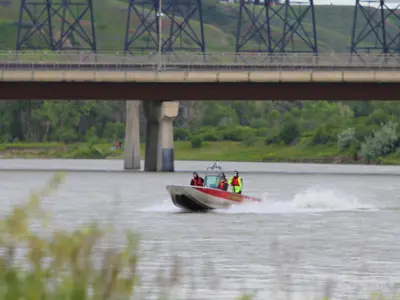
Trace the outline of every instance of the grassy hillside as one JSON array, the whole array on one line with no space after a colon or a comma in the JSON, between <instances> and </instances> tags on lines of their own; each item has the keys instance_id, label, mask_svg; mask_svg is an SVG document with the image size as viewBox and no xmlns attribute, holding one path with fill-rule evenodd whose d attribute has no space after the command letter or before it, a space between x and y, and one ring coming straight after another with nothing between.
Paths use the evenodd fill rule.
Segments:
<instances>
[{"instance_id":1,"label":"grassy hillside","mask_svg":"<svg viewBox=\"0 0 400 300\"><path fill-rule=\"evenodd\" d=\"M318 44L320 52L349 52L353 16L353 6L316 6L316 17ZM234 52L235 38L239 8L238 4L221 4L208 0L203 3L203 12L205 24L205 35L207 51L217 51ZM126 0L97 0L95 10L97 43L100 51L123 51L126 27L127 5ZM19 6L19 1L14 1L9 7L0 7L0 49L15 49ZM256 35L243 49L250 50L264 49L261 37ZM275 17L272 22L272 35L278 39L282 31L283 26L279 19ZM182 35L173 46L183 45L187 47L197 47L187 35ZM294 36L290 43L294 43L297 49L309 50L298 36ZM145 47L151 39L148 35L143 35L135 44L137 48ZM311 14L308 13L303 24L305 31L311 33ZM199 23L195 16L190 23L199 38ZM170 25L169 19L163 18L164 35L168 34ZM249 17L246 16L243 23L243 31L250 29ZM390 26L391 35L395 36L398 30L395 26ZM254 12L263 14L261 6L254 7ZM90 30L90 24L83 23L84 30ZM139 19L136 15L133 19L133 24L138 24ZM134 35L136 26L132 25L130 34ZM151 8L147 7L142 10L145 14L149 12ZM182 18L177 18L177 22L182 22ZM358 24L362 26L363 22L361 20ZM371 39L370 44L375 43ZM56 29L55 34L60 31ZM55 27L57 28L57 21Z\"/></svg>"}]
</instances>

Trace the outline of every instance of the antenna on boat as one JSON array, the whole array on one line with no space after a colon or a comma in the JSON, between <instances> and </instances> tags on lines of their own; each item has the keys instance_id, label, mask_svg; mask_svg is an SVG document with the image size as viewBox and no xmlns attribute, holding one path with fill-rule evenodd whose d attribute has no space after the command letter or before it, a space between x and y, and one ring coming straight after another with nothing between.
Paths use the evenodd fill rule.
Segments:
<instances>
[{"instance_id":1,"label":"antenna on boat","mask_svg":"<svg viewBox=\"0 0 400 300\"><path fill-rule=\"evenodd\" d=\"M223 173L223 170L221 165L220 162L214 162L213 165L207 168L207 171L210 170L212 171L217 170L222 173Z\"/></svg>"}]
</instances>

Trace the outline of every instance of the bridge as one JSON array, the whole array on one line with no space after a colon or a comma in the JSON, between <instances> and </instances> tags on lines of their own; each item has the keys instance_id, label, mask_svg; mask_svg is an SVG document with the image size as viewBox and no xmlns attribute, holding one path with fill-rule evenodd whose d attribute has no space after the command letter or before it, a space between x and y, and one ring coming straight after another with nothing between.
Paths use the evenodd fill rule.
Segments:
<instances>
[{"instance_id":1,"label":"bridge","mask_svg":"<svg viewBox=\"0 0 400 300\"><path fill-rule=\"evenodd\" d=\"M140 101L143 101L144 110L147 121L146 132L145 171L174 171L173 134L173 120L178 114L179 105L177 100L226 100L230 99L283 100L343 100L372 99L391 100L398 99L397 92L400 86L400 56L392 55L388 56L370 55L359 56L357 60L351 60L348 54L334 55L296 55L203 54L162 55L161 60L154 61L154 55L133 58L114 54L103 54L60 52L36 53L10 52L0 54L0 99L95 99L99 100L122 99L127 100L127 113L124 169L140 169L139 111Z\"/></svg>"},{"instance_id":2,"label":"bridge","mask_svg":"<svg viewBox=\"0 0 400 300\"><path fill-rule=\"evenodd\" d=\"M173 171L172 119L178 114L178 100L208 100L249 99L288 100L298 99L311 100L345 100L396 99L400 75L398 65L399 58L398 28L394 25L399 18L397 12L398 5L382 0L372 5L370 0L355 0L352 24L349 28L349 54L328 54L333 50L323 46L323 34L318 29L314 0L238 0L230 9L235 12L236 27L232 49L223 49L234 53L210 53L205 28L206 3L201 0L128 0L119 4L118 11L124 14L126 21L120 33L124 38L118 46L121 53L99 53L98 32L108 26L96 21L94 12L105 7L97 7L93 0L22 0L18 1L0 0L0 5L7 7L19 6L15 52L0 53L0 99L127 99L127 115L125 169L140 169L138 130L139 99L143 104L147 120L145 171ZM42 53L30 53L31 49ZM194 29L193 20L198 22Z\"/></svg>"},{"instance_id":3,"label":"bridge","mask_svg":"<svg viewBox=\"0 0 400 300\"><path fill-rule=\"evenodd\" d=\"M196 53L162 54L160 60L157 53L135 57L111 53L59 52L0 52L0 82L1 90L0 99L62 99L131 100L133 95L143 101L210 100L296 100L300 98L304 100L377 100L396 100L397 94L392 91L398 87L400 77L400 55L373 55L367 54L354 57L348 54L321 54L317 55L303 54Z\"/></svg>"}]
</instances>

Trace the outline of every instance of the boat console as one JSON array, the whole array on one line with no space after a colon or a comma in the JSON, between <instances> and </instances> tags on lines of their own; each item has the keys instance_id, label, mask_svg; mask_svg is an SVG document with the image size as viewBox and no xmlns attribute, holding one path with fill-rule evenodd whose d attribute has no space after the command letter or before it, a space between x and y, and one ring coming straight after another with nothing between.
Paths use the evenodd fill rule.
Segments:
<instances>
[{"instance_id":1,"label":"boat console","mask_svg":"<svg viewBox=\"0 0 400 300\"><path fill-rule=\"evenodd\" d=\"M206 175L204 179L204 186L210 188L217 188L219 183L220 177L219 175Z\"/></svg>"},{"instance_id":2,"label":"boat console","mask_svg":"<svg viewBox=\"0 0 400 300\"><path fill-rule=\"evenodd\" d=\"M206 172L210 172L210 171L214 174L209 174L204 177L204 185L205 187L217 189L219 181L223 173L223 170L220 163L218 162L214 162L212 166L208 167L206 170Z\"/></svg>"}]
</instances>

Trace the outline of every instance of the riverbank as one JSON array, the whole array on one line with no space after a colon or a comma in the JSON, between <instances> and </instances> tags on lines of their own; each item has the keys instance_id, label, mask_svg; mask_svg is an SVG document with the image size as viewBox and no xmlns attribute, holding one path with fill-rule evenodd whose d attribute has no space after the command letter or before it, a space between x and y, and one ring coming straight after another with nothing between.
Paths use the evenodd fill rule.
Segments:
<instances>
[{"instance_id":1,"label":"riverbank","mask_svg":"<svg viewBox=\"0 0 400 300\"><path fill-rule=\"evenodd\" d=\"M242 143L238 142L221 141L217 142L204 142L200 148L192 148L191 142L184 142L180 141L175 143L175 160L211 161L262 162L321 163L342 164L363 164L368 163L361 158L355 159L351 153L342 152L334 145L308 146L287 146L258 144L251 146L247 146ZM0 145L0 158L59 158L82 159L122 159L124 154L123 149L115 149L111 144L99 144L91 145L83 143L66 145L55 143L44 143L22 144L4 144ZM386 157L380 158L376 161L369 164L400 165L400 155L391 155ZM141 146L141 155L144 159L144 143Z\"/></svg>"}]
</instances>

